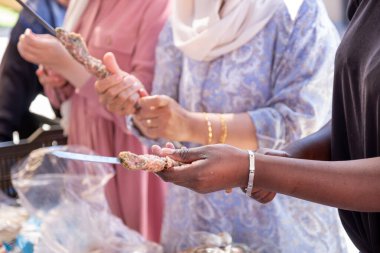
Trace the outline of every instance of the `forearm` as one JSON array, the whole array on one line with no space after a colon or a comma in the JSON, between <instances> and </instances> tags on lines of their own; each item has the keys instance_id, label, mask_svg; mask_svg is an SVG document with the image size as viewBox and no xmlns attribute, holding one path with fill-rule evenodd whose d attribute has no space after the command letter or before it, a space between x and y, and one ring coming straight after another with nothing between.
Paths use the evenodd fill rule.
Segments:
<instances>
[{"instance_id":1,"label":"forearm","mask_svg":"<svg viewBox=\"0 0 380 253\"><path fill-rule=\"evenodd\" d=\"M67 59L65 63L62 68L52 69L56 72L62 76L71 84L76 88L80 88L81 87L88 81L91 76L91 74L78 62L74 59L72 57L71 59Z\"/></svg>"},{"instance_id":2,"label":"forearm","mask_svg":"<svg viewBox=\"0 0 380 253\"><path fill-rule=\"evenodd\" d=\"M267 156L256 154L256 170L254 184L257 187L303 199L323 204L348 210L371 212L376 211L380 211L380 184L378 183L380 176L380 158L335 162L315 161Z\"/></svg>"},{"instance_id":3,"label":"forearm","mask_svg":"<svg viewBox=\"0 0 380 253\"><path fill-rule=\"evenodd\" d=\"M250 149L257 150L257 143L254 124L247 113L231 114L225 114L207 113L207 117L211 125L211 130L212 134L211 143L209 141L209 129L205 113L190 113L188 126L189 132L188 139L184 141L201 143L203 145L210 144L214 144L223 142L223 134L225 137L225 143L237 147L244 149ZM223 125L225 126L223 130Z\"/></svg>"},{"instance_id":4,"label":"forearm","mask_svg":"<svg viewBox=\"0 0 380 253\"><path fill-rule=\"evenodd\" d=\"M296 158L314 160L318 160L331 161L331 122L329 122L317 132L297 141L290 144L284 149L287 153L289 153L292 158Z\"/></svg>"}]
</instances>

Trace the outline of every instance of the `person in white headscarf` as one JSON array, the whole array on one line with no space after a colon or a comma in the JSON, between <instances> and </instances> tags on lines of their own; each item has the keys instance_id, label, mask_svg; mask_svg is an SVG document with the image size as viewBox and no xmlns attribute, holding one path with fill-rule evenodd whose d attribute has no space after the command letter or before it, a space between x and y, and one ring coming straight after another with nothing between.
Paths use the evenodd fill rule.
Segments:
<instances>
[{"instance_id":1,"label":"person in white headscarf","mask_svg":"<svg viewBox=\"0 0 380 253\"><path fill-rule=\"evenodd\" d=\"M334 54L339 42L339 37L320 0L231 0L227 1L217 0L173 1L172 17L162 32L156 52L156 64L152 95L139 99L140 110L135 111L130 100L132 117L130 123L136 135L147 144L163 143L167 140L181 142L184 146L192 147L202 144L228 143L241 148L255 149L259 148L280 148L319 129L330 119ZM277 196L269 205L260 205L237 190L228 195L224 191L201 195L181 187L170 185L167 198L164 225L161 239L167 253L178 252L189 244L188 236L199 230L213 233L226 232L231 234L234 242L244 243L257 252L345 252L345 242L340 236L342 230L336 211L331 208L284 196ZM106 79L97 83L97 89L103 102L113 111L119 111L118 106L122 101L113 91L120 86L127 90L134 85L123 81L115 82ZM274 195L263 196L263 201L269 201ZM220 175L208 175L215 178Z\"/></svg>"}]
</instances>

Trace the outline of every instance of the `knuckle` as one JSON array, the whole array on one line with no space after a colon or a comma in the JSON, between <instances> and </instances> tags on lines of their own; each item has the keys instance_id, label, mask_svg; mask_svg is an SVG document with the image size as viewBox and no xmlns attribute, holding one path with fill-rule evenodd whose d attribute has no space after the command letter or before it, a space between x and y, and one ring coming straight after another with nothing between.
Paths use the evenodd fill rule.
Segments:
<instances>
[{"instance_id":1,"label":"knuckle","mask_svg":"<svg viewBox=\"0 0 380 253\"><path fill-rule=\"evenodd\" d=\"M189 157L189 150L186 148L182 148L184 149L179 149L181 150L177 151L180 158L184 160L187 160Z\"/></svg>"},{"instance_id":2,"label":"knuckle","mask_svg":"<svg viewBox=\"0 0 380 253\"><path fill-rule=\"evenodd\" d=\"M119 93L115 90L113 89L108 92L109 96L114 97L116 97L118 94Z\"/></svg>"}]
</instances>

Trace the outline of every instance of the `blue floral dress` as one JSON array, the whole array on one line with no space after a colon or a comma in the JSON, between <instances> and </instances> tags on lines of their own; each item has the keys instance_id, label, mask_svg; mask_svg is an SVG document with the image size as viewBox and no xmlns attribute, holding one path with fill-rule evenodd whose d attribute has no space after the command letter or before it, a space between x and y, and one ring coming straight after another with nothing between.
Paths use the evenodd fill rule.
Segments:
<instances>
[{"instance_id":1,"label":"blue floral dress","mask_svg":"<svg viewBox=\"0 0 380 253\"><path fill-rule=\"evenodd\" d=\"M255 124L260 147L281 148L288 143L316 131L330 119L334 54L339 42L339 38L325 11L322 0L305 0L293 19L286 3L275 14L265 28L246 44L236 50L210 62L200 62L184 56L173 44L172 30L169 22L161 33L156 53L156 67L153 88L153 94L165 94L177 100L181 106L190 111L218 113L235 113L248 112ZM341 233L341 228L336 209L278 194L271 203L263 205L247 197L237 188L230 194L219 192L203 195L175 185L169 185L162 234L162 243L167 253L178 252L185 237L193 231L222 232L229 232L235 242L246 243L253 251L273 253L280 252L304 253L317 252L332 253L345 252L345 243ZM153 142L140 135L140 139L150 146Z\"/></svg>"}]
</instances>

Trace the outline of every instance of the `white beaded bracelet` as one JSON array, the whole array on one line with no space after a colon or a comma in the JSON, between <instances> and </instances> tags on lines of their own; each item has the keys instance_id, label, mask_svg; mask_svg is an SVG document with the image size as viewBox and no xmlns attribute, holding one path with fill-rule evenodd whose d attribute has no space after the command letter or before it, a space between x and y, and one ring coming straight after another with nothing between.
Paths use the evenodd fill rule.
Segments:
<instances>
[{"instance_id":1,"label":"white beaded bracelet","mask_svg":"<svg viewBox=\"0 0 380 253\"><path fill-rule=\"evenodd\" d=\"M248 184L246 188L246 195L250 197L251 197L252 192L253 188L253 183L255 171L255 155L253 151L249 150L248 149L249 159L249 173Z\"/></svg>"}]
</instances>

